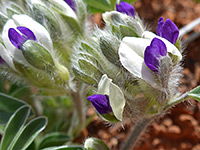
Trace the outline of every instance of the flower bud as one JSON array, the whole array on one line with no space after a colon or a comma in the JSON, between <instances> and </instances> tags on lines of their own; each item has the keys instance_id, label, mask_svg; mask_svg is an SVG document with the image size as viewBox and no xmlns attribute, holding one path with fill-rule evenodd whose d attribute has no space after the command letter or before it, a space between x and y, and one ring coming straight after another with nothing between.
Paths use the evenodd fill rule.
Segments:
<instances>
[{"instance_id":1,"label":"flower bud","mask_svg":"<svg viewBox=\"0 0 200 150\"><path fill-rule=\"evenodd\" d=\"M118 53L118 50L120 43L118 39L111 35L109 36L104 36L100 37L99 43L100 41L100 47L105 57L112 63L116 65L120 66Z\"/></svg>"},{"instance_id":2,"label":"flower bud","mask_svg":"<svg viewBox=\"0 0 200 150\"><path fill-rule=\"evenodd\" d=\"M132 17L126 15L119 12L113 11L109 12L105 12L102 16L103 16L103 20L106 22L106 26L107 28L111 28L112 32L115 31L120 31L119 34L122 34L122 37L127 36L132 36L130 35L137 36L141 36L144 31L144 27L143 26L141 23L140 19L137 16L135 19Z\"/></svg>"},{"instance_id":3,"label":"flower bud","mask_svg":"<svg viewBox=\"0 0 200 150\"><path fill-rule=\"evenodd\" d=\"M52 4L53 10L55 10L59 15L60 13L61 18L62 18L64 23L66 23L66 25L70 27L70 29L76 33L77 34L82 34L83 32L81 27L80 24L79 20L75 12L74 11L68 4L61 0L57 1L59 0L50 0L51 4Z\"/></svg>"},{"instance_id":4,"label":"flower bud","mask_svg":"<svg viewBox=\"0 0 200 150\"><path fill-rule=\"evenodd\" d=\"M61 20L59 20L59 18L55 16L53 12L43 3L42 2L42 1L37 0L33 0L32 2L31 0L32 14L33 18L38 22L47 28L47 29L50 33L51 37L53 40L53 41L57 41L60 36L62 35L61 28L60 24Z\"/></svg>"},{"instance_id":5,"label":"flower bud","mask_svg":"<svg viewBox=\"0 0 200 150\"><path fill-rule=\"evenodd\" d=\"M92 78L91 76L86 74L80 70L75 67L71 68L73 69L73 72L77 78L80 78L78 79L88 84L90 84L94 86L97 86L98 83L96 79Z\"/></svg>"},{"instance_id":6,"label":"flower bud","mask_svg":"<svg viewBox=\"0 0 200 150\"><path fill-rule=\"evenodd\" d=\"M42 46L36 42L31 40L27 40L22 46L21 49L24 56L27 61L34 67L38 69L44 70L47 69L52 68L50 67L54 66L54 62L52 57L50 53Z\"/></svg>"},{"instance_id":7,"label":"flower bud","mask_svg":"<svg viewBox=\"0 0 200 150\"><path fill-rule=\"evenodd\" d=\"M105 143L99 139L95 138L90 138L86 139L86 140L84 144L84 148L88 149L89 150L109 150L109 149Z\"/></svg>"},{"instance_id":8,"label":"flower bud","mask_svg":"<svg viewBox=\"0 0 200 150\"><path fill-rule=\"evenodd\" d=\"M131 5L123 1L121 1L120 4L116 4L116 10L119 12L124 13L128 15L133 17L134 19L135 17L135 8Z\"/></svg>"},{"instance_id":9,"label":"flower bud","mask_svg":"<svg viewBox=\"0 0 200 150\"><path fill-rule=\"evenodd\" d=\"M67 85L70 77L70 75L68 69L64 66L58 63L56 63L56 64L53 71L54 71L55 75L55 79L58 83L59 82L59 80L61 85L66 83Z\"/></svg>"}]
</instances>

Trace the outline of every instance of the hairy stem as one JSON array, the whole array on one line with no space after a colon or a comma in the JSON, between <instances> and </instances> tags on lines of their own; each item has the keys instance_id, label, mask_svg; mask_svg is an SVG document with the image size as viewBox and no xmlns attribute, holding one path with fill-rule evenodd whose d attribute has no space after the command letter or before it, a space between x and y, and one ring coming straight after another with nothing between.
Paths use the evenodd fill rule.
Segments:
<instances>
[{"instance_id":1,"label":"hairy stem","mask_svg":"<svg viewBox=\"0 0 200 150\"><path fill-rule=\"evenodd\" d=\"M189 97L188 96L188 92L187 92L183 94L179 97L169 102L164 108L164 110L166 110L172 106L173 106L182 102L188 99Z\"/></svg>"},{"instance_id":2,"label":"hairy stem","mask_svg":"<svg viewBox=\"0 0 200 150\"><path fill-rule=\"evenodd\" d=\"M80 93L78 92L72 92L71 95L74 103L75 103L77 111L79 118L79 124L82 128L83 126L83 124L85 120L85 119L84 104L83 104Z\"/></svg>"},{"instance_id":3,"label":"hairy stem","mask_svg":"<svg viewBox=\"0 0 200 150\"><path fill-rule=\"evenodd\" d=\"M136 144L140 138L141 136L144 132L148 126L154 119L154 117L150 117L152 118L145 118L141 120L139 120L136 124L134 129L131 134L129 138L122 149L123 150L128 150L135 147L136 145Z\"/></svg>"}]
</instances>

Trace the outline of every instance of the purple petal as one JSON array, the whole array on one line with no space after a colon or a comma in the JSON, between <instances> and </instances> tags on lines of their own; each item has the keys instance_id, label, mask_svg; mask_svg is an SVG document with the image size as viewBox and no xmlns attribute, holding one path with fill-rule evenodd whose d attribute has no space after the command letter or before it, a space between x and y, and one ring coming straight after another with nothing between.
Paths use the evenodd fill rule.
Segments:
<instances>
[{"instance_id":1,"label":"purple petal","mask_svg":"<svg viewBox=\"0 0 200 150\"><path fill-rule=\"evenodd\" d=\"M74 1L75 0L65 0L66 3L75 11L76 11L76 7Z\"/></svg>"},{"instance_id":2,"label":"purple petal","mask_svg":"<svg viewBox=\"0 0 200 150\"><path fill-rule=\"evenodd\" d=\"M96 94L88 97L87 98L92 104L95 108L100 114L103 114L107 113L112 112L112 109L109 102L109 97L106 95Z\"/></svg>"},{"instance_id":3,"label":"purple petal","mask_svg":"<svg viewBox=\"0 0 200 150\"><path fill-rule=\"evenodd\" d=\"M133 6L123 1L121 1L119 5L117 3L116 6L116 10L119 12L124 13L128 15L133 17L134 19L135 17L135 10Z\"/></svg>"},{"instance_id":4,"label":"purple petal","mask_svg":"<svg viewBox=\"0 0 200 150\"><path fill-rule=\"evenodd\" d=\"M20 26L16 28L21 32L21 33L27 37L27 41L28 39L31 40L37 41L36 40L36 38L33 32L29 29L25 27Z\"/></svg>"},{"instance_id":5,"label":"purple petal","mask_svg":"<svg viewBox=\"0 0 200 150\"><path fill-rule=\"evenodd\" d=\"M163 17L160 17L160 18L157 25L156 32L158 36L161 36L162 34L162 29L164 22Z\"/></svg>"},{"instance_id":6,"label":"purple petal","mask_svg":"<svg viewBox=\"0 0 200 150\"><path fill-rule=\"evenodd\" d=\"M157 38L154 38L151 43L150 46L149 46L145 49L144 58L144 59L146 66L154 72L157 73L158 71L160 59L161 56L166 56L167 54L167 48L164 42L161 40Z\"/></svg>"},{"instance_id":7,"label":"purple petal","mask_svg":"<svg viewBox=\"0 0 200 150\"><path fill-rule=\"evenodd\" d=\"M26 38L18 33L14 28L10 28L8 32L8 35L9 39L14 46L19 49L21 49L21 45L26 41Z\"/></svg>"},{"instance_id":8,"label":"purple petal","mask_svg":"<svg viewBox=\"0 0 200 150\"><path fill-rule=\"evenodd\" d=\"M0 64L4 64L5 62L1 56L0 57Z\"/></svg>"},{"instance_id":9,"label":"purple petal","mask_svg":"<svg viewBox=\"0 0 200 150\"><path fill-rule=\"evenodd\" d=\"M158 33L156 34L166 39L172 43L173 44L175 44L179 34L179 31L177 27L170 19L166 19L165 23L164 21L163 23L163 19L162 16L159 20L156 31Z\"/></svg>"}]
</instances>

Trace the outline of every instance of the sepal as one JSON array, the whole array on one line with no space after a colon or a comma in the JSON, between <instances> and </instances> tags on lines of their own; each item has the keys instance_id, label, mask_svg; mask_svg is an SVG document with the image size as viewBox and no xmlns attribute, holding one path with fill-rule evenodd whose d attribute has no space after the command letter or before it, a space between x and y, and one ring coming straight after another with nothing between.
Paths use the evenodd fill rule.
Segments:
<instances>
[{"instance_id":1,"label":"sepal","mask_svg":"<svg viewBox=\"0 0 200 150\"><path fill-rule=\"evenodd\" d=\"M54 65L54 61L50 53L42 46L36 42L31 40L27 40L22 46L21 48L23 55L27 61L28 62L34 67L38 69L45 70L45 69L49 70L48 69L53 67Z\"/></svg>"}]
</instances>

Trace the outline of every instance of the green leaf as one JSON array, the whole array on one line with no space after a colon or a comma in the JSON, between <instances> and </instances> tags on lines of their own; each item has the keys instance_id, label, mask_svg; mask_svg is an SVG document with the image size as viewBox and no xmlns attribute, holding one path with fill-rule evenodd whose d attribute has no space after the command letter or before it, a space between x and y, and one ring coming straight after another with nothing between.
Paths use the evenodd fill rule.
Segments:
<instances>
[{"instance_id":1,"label":"green leaf","mask_svg":"<svg viewBox=\"0 0 200 150\"><path fill-rule=\"evenodd\" d=\"M56 132L55 133L51 133L44 137L44 138L41 142L39 146L39 150L40 149L52 146L59 146L64 144L69 141L70 141L70 137L65 134L60 133Z\"/></svg>"},{"instance_id":2,"label":"green leaf","mask_svg":"<svg viewBox=\"0 0 200 150\"><path fill-rule=\"evenodd\" d=\"M95 8L99 10L107 11L111 10L110 11L112 10L110 4L106 1L108 0L85 0L85 1L89 7L91 7Z\"/></svg>"},{"instance_id":3,"label":"green leaf","mask_svg":"<svg viewBox=\"0 0 200 150\"><path fill-rule=\"evenodd\" d=\"M12 149L13 150L25 150L33 141L40 132L46 127L47 123L47 119L44 117L38 117L34 119L29 122L22 130L22 132L15 143Z\"/></svg>"},{"instance_id":4,"label":"green leaf","mask_svg":"<svg viewBox=\"0 0 200 150\"><path fill-rule=\"evenodd\" d=\"M30 97L31 93L29 86L18 85L14 84L15 85L12 85L9 91L9 95L10 95L16 98L22 99L26 97L26 98L29 97Z\"/></svg>"},{"instance_id":5,"label":"green leaf","mask_svg":"<svg viewBox=\"0 0 200 150\"><path fill-rule=\"evenodd\" d=\"M86 149L80 146L60 146L58 147L51 147L43 149L41 150L86 150Z\"/></svg>"},{"instance_id":6,"label":"green leaf","mask_svg":"<svg viewBox=\"0 0 200 150\"><path fill-rule=\"evenodd\" d=\"M189 92L188 96L197 100L200 101L200 86L199 86L195 88Z\"/></svg>"},{"instance_id":7,"label":"green leaf","mask_svg":"<svg viewBox=\"0 0 200 150\"><path fill-rule=\"evenodd\" d=\"M27 120L28 117L30 112L30 107L27 106L23 106L19 108L12 116L6 126L2 141L1 146L1 150L8 150L14 141L14 139L19 131L20 131Z\"/></svg>"},{"instance_id":8,"label":"green leaf","mask_svg":"<svg viewBox=\"0 0 200 150\"><path fill-rule=\"evenodd\" d=\"M6 124L11 115L20 107L24 105L26 105L26 103L21 101L20 100L13 97L7 95L3 93L0 93L0 124Z\"/></svg>"}]
</instances>

